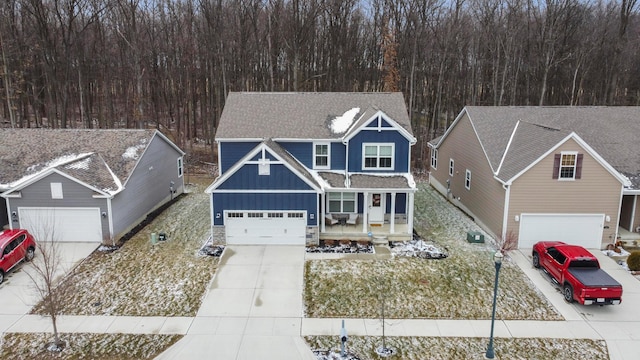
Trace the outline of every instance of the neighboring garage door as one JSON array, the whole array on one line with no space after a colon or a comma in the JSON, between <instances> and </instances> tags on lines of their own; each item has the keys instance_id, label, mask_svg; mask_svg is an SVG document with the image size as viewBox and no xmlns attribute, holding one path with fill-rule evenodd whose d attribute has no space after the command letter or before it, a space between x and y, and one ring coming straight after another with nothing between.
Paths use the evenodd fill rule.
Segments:
<instances>
[{"instance_id":1,"label":"neighboring garage door","mask_svg":"<svg viewBox=\"0 0 640 360\"><path fill-rule=\"evenodd\" d=\"M18 208L19 216L20 226L32 232L37 239L41 239L47 241L51 240L65 242L102 242L102 233L100 212L99 208Z\"/></svg>"},{"instance_id":2,"label":"neighboring garage door","mask_svg":"<svg viewBox=\"0 0 640 360\"><path fill-rule=\"evenodd\" d=\"M561 241L572 244L580 245L587 248L600 248L602 240L604 220L604 214L521 214L520 219L519 242L518 248L532 248L535 243L539 241Z\"/></svg>"},{"instance_id":3,"label":"neighboring garage door","mask_svg":"<svg viewBox=\"0 0 640 360\"><path fill-rule=\"evenodd\" d=\"M227 244L262 245L262 244L285 245L299 244L304 245L306 236L306 211L227 211L225 214L225 227Z\"/></svg>"}]
</instances>

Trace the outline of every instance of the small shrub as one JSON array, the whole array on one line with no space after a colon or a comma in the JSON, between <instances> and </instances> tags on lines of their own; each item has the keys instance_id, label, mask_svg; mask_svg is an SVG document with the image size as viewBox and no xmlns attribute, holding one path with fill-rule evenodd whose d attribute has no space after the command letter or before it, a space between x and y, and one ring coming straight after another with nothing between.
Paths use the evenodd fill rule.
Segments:
<instances>
[{"instance_id":1,"label":"small shrub","mask_svg":"<svg viewBox=\"0 0 640 360\"><path fill-rule=\"evenodd\" d=\"M627 264L630 270L633 271L640 271L640 251L634 251L628 256L627 260Z\"/></svg>"}]
</instances>

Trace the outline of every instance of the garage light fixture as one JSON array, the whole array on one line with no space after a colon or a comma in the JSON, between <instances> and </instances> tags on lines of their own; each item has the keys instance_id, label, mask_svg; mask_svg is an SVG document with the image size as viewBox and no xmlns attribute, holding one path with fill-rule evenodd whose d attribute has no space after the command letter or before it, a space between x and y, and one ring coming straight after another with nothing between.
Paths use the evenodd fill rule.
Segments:
<instances>
[{"instance_id":1,"label":"garage light fixture","mask_svg":"<svg viewBox=\"0 0 640 360\"><path fill-rule=\"evenodd\" d=\"M612 221L611 220L610 216L608 215L605 216L605 221L608 222Z\"/></svg>"},{"instance_id":2,"label":"garage light fixture","mask_svg":"<svg viewBox=\"0 0 640 360\"><path fill-rule=\"evenodd\" d=\"M518 215L515 215L514 220L515 222L519 222L520 219Z\"/></svg>"},{"instance_id":3,"label":"garage light fixture","mask_svg":"<svg viewBox=\"0 0 640 360\"><path fill-rule=\"evenodd\" d=\"M101 215L104 219L105 218L107 217L107 213L106 212L102 212Z\"/></svg>"},{"instance_id":4,"label":"garage light fixture","mask_svg":"<svg viewBox=\"0 0 640 360\"><path fill-rule=\"evenodd\" d=\"M12 219L15 223L16 222L18 218L17 216L17 212L15 211L14 211L11 213Z\"/></svg>"},{"instance_id":5,"label":"garage light fixture","mask_svg":"<svg viewBox=\"0 0 640 360\"><path fill-rule=\"evenodd\" d=\"M216 219L220 219L221 217L221 213L217 212L219 213L216 213Z\"/></svg>"}]
</instances>

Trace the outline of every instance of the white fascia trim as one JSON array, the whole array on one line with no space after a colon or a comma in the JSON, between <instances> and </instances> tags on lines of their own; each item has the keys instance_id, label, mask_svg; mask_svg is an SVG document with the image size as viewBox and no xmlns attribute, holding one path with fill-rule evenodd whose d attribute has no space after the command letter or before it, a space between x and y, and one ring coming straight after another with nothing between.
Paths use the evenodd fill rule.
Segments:
<instances>
[{"instance_id":1,"label":"white fascia trim","mask_svg":"<svg viewBox=\"0 0 640 360\"><path fill-rule=\"evenodd\" d=\"M153 137L158 136L162 138L164 140L177 151L183 156L187 154L174 143L158 130L155 130L155 132L152 138L149 143L153 140Z\"/></svg>"},{"instance_id":2,"label":"white fascia trim","mask_svg":"<svg viewBox=\"0 0 640 360\"><path fill-rule=\"evenodd\" d=\"M470 114L468 112L467 108L465 107L456 118L454 121L445 132L436 146L436 148L439 148L446 138L457 124L464 116L464 114L467 114L468 118L473 130L477 140L480 145L487 163L491 169L492 172L495 173L495 170L492 165L490 161L485 148L478 134Z\"/></svg>"},{"instance_id":3,"label":"white fascia trim","mask_svg":"<svg viewBox=\"0 0 640 360\"><path fill-rule=\"evenodd\" d=\"M640 195L640 189L624 189L623 187L623 195Z\"/></svg>"},{"instance_id":4,"label":"white fascia trim","mask_svg":"<svg viewBox=\"0 0 640 360\"><path fill-rule=\"evenodd\" d=\"M212 193L215 189L243 166L248 163L258 163L249 159L264 151L268 151L278 161L273 164L282 164L311 187L317 191L314 192L320 193L323 191L301 174L286 161L279 156L274 150L269 148L263 141L252 150L245 155L242 159L237 162L221 176L215 179L213 183L205 190L205 193Z\"/></svg>"},{"instance_id":5,"label":"white fascia trim","mask_svg":"<svg viewBox=\"0 0 640 360\"><path fill-rule=\"evenodd\" d=\"M278 143L283 142L298 142L302 143L311 142L320 142L341 143L341 139L331 138L272 138L273 141Z\"/></svg>"},{"instance_id":6,"label":"white fascia trim","mask_svg":"<svg viewBox=\"0 0 640 360\"><path fill-rule=\"evenodd\" d=\"M631 186L630 180L617 171L580 137L574 132L571 133L530 164L524 169L503 183L510 185L518 178L549 155L556 151L556 150L570 139L575 140L578 144L581 147L602 166L625 186Z\"/></svg>"},{"instance_id":7,"label":"white fascia trim","mask_svg":"<svg viewBox=\"0 0 640 360\"><path fill-rule=\"evenodd\" d=\"M414 145L418 140L412 135L404 128L398 124L395 120L392 119L381 110L378 110L358 127L353 132L351 128L347 131L347 135L343 138L343 142L347 142L351 139L358 133L361 131L397 131L401 133L410 143L410 145ZM367 128L366 125L377 117L383 119L391 125L391 127L382 127L378 119L378 127L374 128ZM354 127L360 120L359 118L358 121L354 122Z\"/></svg>"},{"instance_id":8,"label":"white fascia trim","mask_svg":"<svg viewBox=\"0 0 640 360\"><path fill-rule=\"evenodd\" d=\"M517 130L520 124L520 120L519 119L514 127L508 142L505 150L498 166L498 167L494 173L494 175L498 175L500 171L504 161L508 153L513 140L515 136Z\"/></svg>"},{"instance_id":9,"label":"white fascia trim","mask_svg":"<svg viewBox=\"0 0 640 360\"><path fill-rule=\"evenodd\" d=\"M54 173L58 174L91 190L103 195L105 197L111 197L108 193L98 189L75 178L55 168L50 168L46 170L41 172L35 176L29 178L28 180L21 183L10 190L2 194L3 197L8 197L13 192L21 190L30 185Z\"/></svg>"}]
</instances>

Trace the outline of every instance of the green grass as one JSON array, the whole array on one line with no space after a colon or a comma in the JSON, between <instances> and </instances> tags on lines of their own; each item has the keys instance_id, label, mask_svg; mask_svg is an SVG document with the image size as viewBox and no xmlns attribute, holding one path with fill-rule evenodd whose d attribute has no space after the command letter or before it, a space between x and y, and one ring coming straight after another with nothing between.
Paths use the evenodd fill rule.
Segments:
<instances>
[{"instance_id":1,"label":"green grass","mask_svg":"<svg viewBox=\"0 0 640 360\"><path fill-rule=\"evenodd\" d=\"M502 338L496 338L494 342L494 348L496 359L525 359L529 360L568 359L597 360L602 359L610 359L605 340L575 339ZM488 342L488 338L430 337L385 337L385 346L394 349L395 355L388 359L418 360L467 359L484 359ZM382 337L372 337L350 336L347 345L347 351L361 359L382 359L376 354L375 349L382 345ZM327 350L339 353L340 349L340 344L337 336L306 336L305 340L312 350Z\"/></svg>"},{"instance_id":2,"label":"green grass","mask_svg":"<svg viewBox=\"0 0 640 360\"><path fill-rule=\"evenodd\" d=\"M48 333L7 333L2 336L1 354L3 360L20 359L40 359L44 360L53 359L82 359L103 360L112 359L125 360L152 359L159 355L162 351L181 339L183 335L161 335L155 334L151 335L135 334L90 334L84 333L60 334L61 340L65 341L67 345L60 353L49 352L46 348L46 344L52 340L52 335Z\"/></svg>"},{"instance_id":3,"label":"green grass","mask_svg":"<svg viewBox=\"0 0 640 360\"><path fill-rule=\"evenodd\" d=\"M487 244L468 244L465 236L467 230L480 231L477 225L449 204L438 193L421 183L416 196L416 226L423 237L449 249L449 257L441 260L396 257L389 260L310 260L305 263L305 290L304 294L306 317L333 317L376 318L380 316L380 304L384 298L386 318L473 319L490 319L491 315L495 270L492 258L495 249ZM503 264L500 275L497 311L497 319L558 320L563 319L546 299L542 296L521 270L507 259Z\"/></svg>"},{"instance_id":4,"label":"green grass","mask_svg":"<svg viewBox=\"0 0 640 360\"><path fill-rule=\"evenodd\" d=\"M209 213L209 198L202 191L211 179L207 179L196 186L190 188L190 192L168 208L117 251L110 253L95 252L75 269L56 290L60 299L65 299L62 305L61 314L72 315L117 315L140 316L195 316L209 282L217 269L218 258L198 255L198 250L209 235L210 228ZM160 231L168 233L168 240L153 246L150 241L150 233ZM33 308L33 313L44 314L42 303Z\"/></svg>"}]
</instances>

